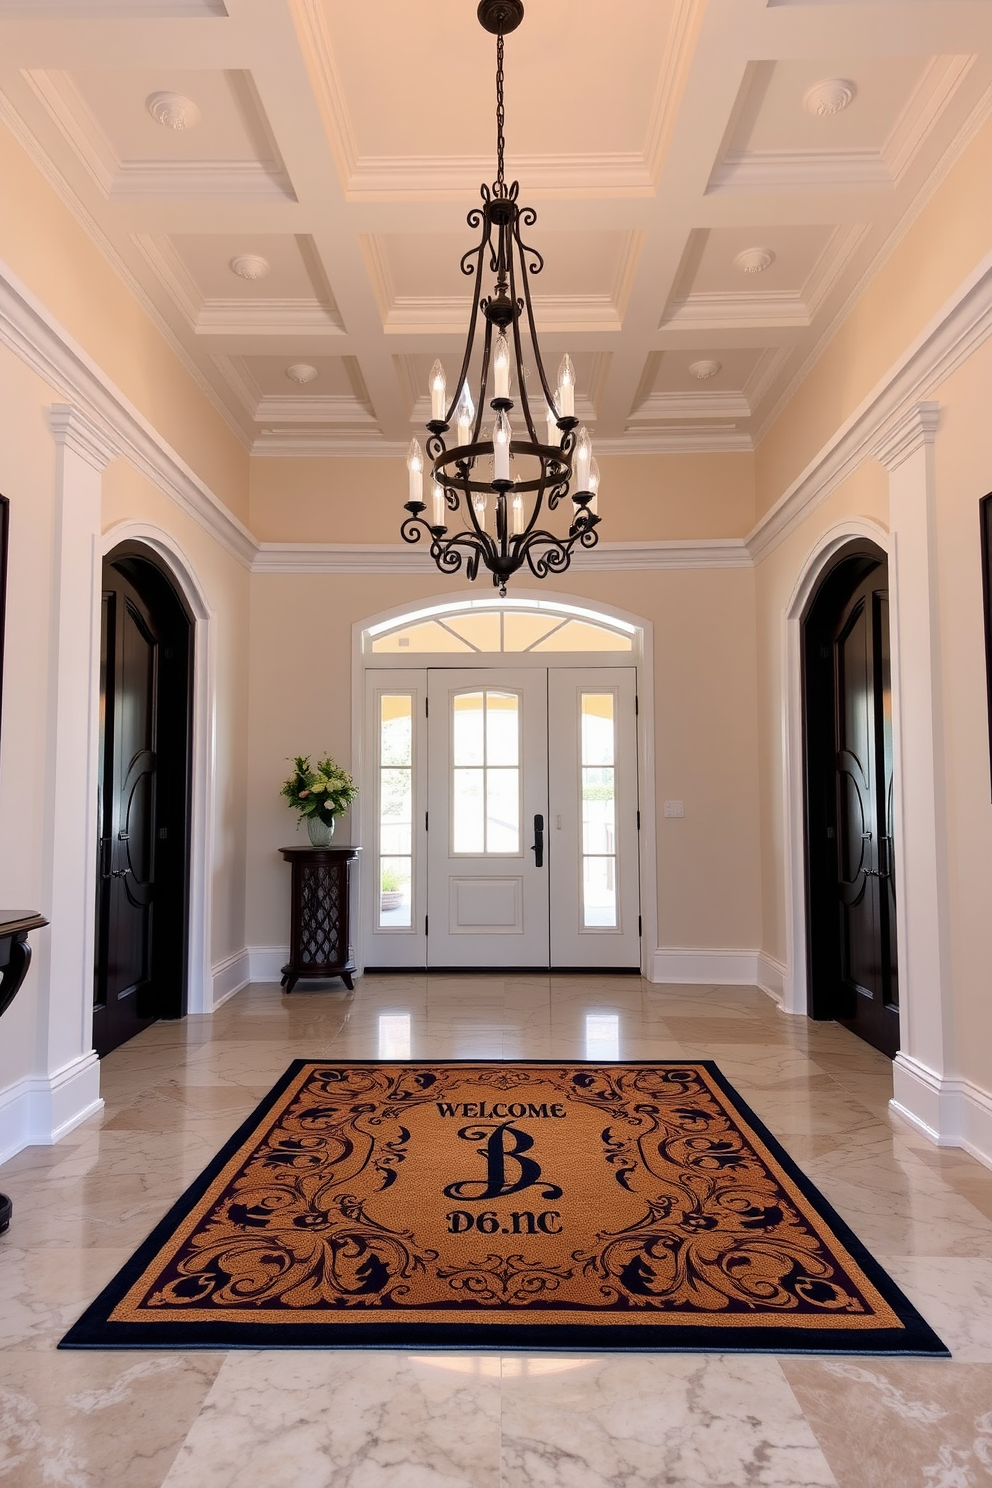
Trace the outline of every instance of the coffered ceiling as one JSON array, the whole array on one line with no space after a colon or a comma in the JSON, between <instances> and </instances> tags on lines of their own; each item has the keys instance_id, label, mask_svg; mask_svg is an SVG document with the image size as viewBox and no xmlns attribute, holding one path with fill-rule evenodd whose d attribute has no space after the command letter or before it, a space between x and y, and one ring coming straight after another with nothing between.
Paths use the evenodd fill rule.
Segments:
<instances>
[{"instance_id":1,"label":"coffered ceiling","mask_svg":"<svg viewBox=\"0 0 992 1488\"><path fill-rule=\"evenodd\" d=\"M257 454L399 454L428 415L427 372L436 355L456 374L473 296L458 260L476 239L464 220L494 171L494 40L480 29L468 0L0 0L0 115L131 286L245 444ZM507 41L507 167L539 219L529 235L547 262L533 289L547 368L569 350L578 376L577 413L593 427L598 448L640 451L749 449L807 371L836 325L992 108L992 0L526 0L525 22Z\"/></svg>"}]
</instances>

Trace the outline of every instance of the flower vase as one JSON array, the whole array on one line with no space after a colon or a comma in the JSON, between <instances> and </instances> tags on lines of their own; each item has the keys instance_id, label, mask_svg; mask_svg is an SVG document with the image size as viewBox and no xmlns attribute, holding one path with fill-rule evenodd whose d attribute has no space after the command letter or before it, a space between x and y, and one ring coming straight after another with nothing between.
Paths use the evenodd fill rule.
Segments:
<instances>
[{"instance_id":1,"label":"flower vase","mask_svg":"<svg viewBox=\"0 0 992 1488\"><path fill-rule=\"evenodd\" d=\"M328 821L318 814L306 817L309 842L315 847L328 847L331 843L334 833L335 821L333 817Z\"/></svg>"}]
</instances>

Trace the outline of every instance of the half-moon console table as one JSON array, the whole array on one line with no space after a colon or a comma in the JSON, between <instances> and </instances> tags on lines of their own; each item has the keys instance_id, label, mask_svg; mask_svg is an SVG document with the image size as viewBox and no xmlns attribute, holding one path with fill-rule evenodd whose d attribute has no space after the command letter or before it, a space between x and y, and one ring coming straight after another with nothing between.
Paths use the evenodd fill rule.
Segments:
<instances>
[{"instance_id":1,"label":"half-moon console table","mask_svg":"<svg viewBox=\"0 0 992 1488\"><path fill-rule=\"evenodd\" d=\"M27 939L29 931L47 926L48 921L35 911L0 911L0 1016L9 1007L24 981L31 959L31 949ZM12 1202L7 1195L0 1193L0 1235L9 1227L12 1214Z\"/></svg>"},{"instance_id":2,"label":"half-moon console table","mask_svg":"<svg viewBox=\"0 0 992 1488\"><path fill-rule=\"evenodd\" d=\"M352 973L357 969L349 934L350 921L349 898L351 864L358 856L360 849L352 846L329 847L295 846L280 849L281 854L292 866L291 934L290 960L282 969L282 984L290 994L300 978L341 977L348 990L353 990Z\"/></svg>"}]
</instances>

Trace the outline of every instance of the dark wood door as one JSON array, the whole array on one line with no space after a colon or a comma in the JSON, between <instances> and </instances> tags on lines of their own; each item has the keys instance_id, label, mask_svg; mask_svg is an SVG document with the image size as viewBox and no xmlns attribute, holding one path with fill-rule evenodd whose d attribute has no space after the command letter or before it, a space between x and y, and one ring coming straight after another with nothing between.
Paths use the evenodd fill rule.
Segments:
<instances>
[{"instance_id":1,"label":"dark wood door","mask_svg":"<svg viewBox=\"0 0 992 1488\"><path fill-rule=\"evenodd\" d=\"M105 570L101 651L101 726L98 810L99 834L94 1003L94 1048L103 1056L160 1017L181 1012L184 951L186 861L185 832L187 762L186 645L173 633L172 614L156 602L155 583L150 594L140 592L141 566L131 565L131 574L109 564ZM175 686L178 661L182 686Z\"/></svg>"},{"instance_id":2,"label":"dark wood door","mask_svg":"<svg viewBox=\"0 0 992 1488\"><path fill-rule=\"evenodd\" d=\"M892 843L893 770L888 605L885 569L863 562L839 577L825 596L827 602L807 631L807 688L820 693L807 699L810 966L815 1016L835 1018L891 1057L899 1047L898 979L896 945L896 911Z\"/></svg>"}]
</instances>

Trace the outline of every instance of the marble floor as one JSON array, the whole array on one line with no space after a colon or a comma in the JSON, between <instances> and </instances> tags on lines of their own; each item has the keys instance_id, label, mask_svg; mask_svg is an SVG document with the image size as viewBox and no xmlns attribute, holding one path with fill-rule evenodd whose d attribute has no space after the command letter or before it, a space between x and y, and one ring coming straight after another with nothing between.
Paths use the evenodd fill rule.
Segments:
<instances>
[{"instance_id":1,"label":"marble floor","mask_svg":"<svg viewBox=\"0 0 992 1488\"><path fill-rule=\"evenodd\" d=\"M350 996L335 985L283 995L274 985L247 988L212 1017L155 1025L103 1062L104 1111L53 1148L30 1149L0 1169L0 1186L14 1198L15 1222L0 1244L0 1478L2 1488L464 1488L739 1488L743 1485L835 1485L839 1488L972 1488L992 1484L992 1174L961 1152L938 1150L887 1114L891 1070L885 1059L841 1028L786 1016L758 989L656 986L631 977L367 976ZM954 1360L693 1355L492 1356L333 1352L56 1353L54 1343L294 1057L434 1057L713 1058L949 1344Z\"/></svg>"}]
</instances>

